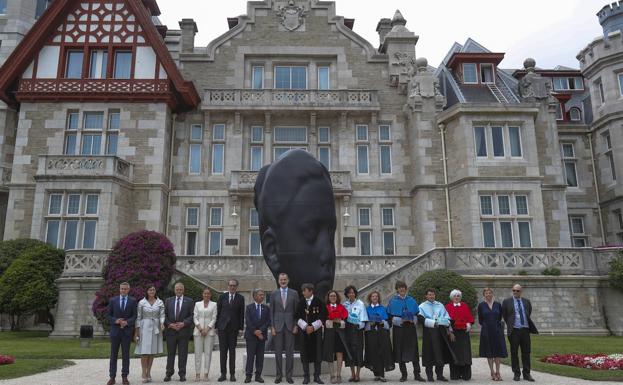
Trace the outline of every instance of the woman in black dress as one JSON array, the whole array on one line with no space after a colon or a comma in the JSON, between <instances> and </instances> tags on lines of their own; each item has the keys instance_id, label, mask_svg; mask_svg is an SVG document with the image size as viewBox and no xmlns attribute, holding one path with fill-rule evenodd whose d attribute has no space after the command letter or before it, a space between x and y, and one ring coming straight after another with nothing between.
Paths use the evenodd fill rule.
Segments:
<instances>
[{"instance_id":1,"label":"woman in black dress","mask_svg":"<svg viewBox=\"0 0 623 385\"><path fill-rule=\"evenodd\" d=\"M502 381L500 373L500 359L508 357L504 336L502 324L502 308L500 302L494 301L493 290L486 287L483 291L484 301L478 305L478 321L481 326L479 356L487 358L490 369L492 381ZM493 365L495 362L495 372Z\"/></svg>"},{"instance_id":2,"label":"woman in black dress","mask_svg":"<svg viewBox=\"0 0 623 385\"><path fill-rule=\"evenodd\" d=\"M346 349L345 332L345 321L348 316L348 312L341 303L341 299L339 294L336 290L331 290L327 293L326 306L328 315L325 324L323 346L323 360L329 363L331 372L331 383L341 383L341 371L345 354L348 361L350 359L349 351Z\"/></svg>"}]
</instances>

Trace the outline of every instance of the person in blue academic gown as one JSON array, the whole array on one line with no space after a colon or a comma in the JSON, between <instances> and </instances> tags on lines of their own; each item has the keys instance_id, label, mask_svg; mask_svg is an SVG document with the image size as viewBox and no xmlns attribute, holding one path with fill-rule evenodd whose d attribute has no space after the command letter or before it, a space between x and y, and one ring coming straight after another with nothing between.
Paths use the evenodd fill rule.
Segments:
<instances>
[{"instance_id":1,"label":"person in blue academic gown","mask_svg":"<svg viewBox=\"0 0 623 385\"><path fill-rule=\"evenodd\" d=\"M395 367L391 349L389 317L384 306L380 304L380 292L374 291L368 295L368 303L367 312L369 321L366 323L365 332L365 366L369 369L373 371L376 381L386 382L385 376L385 372L393 370Z\"/></svg>"},{"instance_id":2,"label":"person in blue academic gown","mask_svg":"<svg viewBox=\"0 0 623 385\"><path fill-rule=\"evenodd\" d=\"M435 300L436 294L435 289L430 288L426 290L426 301L419 305L419 314L418 316L424 325L423 332L422 357L422 363L425 368L428 381L434 381L433 374L433 366L438 381L448 381L443 375L444 364L455 363L457 360L449 344L448 329L450 325L450 318L444 305Z\"/></svg>"}]
</instances>

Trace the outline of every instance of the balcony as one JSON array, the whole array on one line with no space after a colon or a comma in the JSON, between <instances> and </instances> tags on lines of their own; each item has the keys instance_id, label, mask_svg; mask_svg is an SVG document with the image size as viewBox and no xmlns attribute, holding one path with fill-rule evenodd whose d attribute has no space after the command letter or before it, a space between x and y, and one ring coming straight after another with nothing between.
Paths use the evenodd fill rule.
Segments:
<instances>
[{"instance_id":1,"label":"balcony","mask_svg":"<svg viewBox=\"0 0 623 385\"><path fill-rule=\"evenodd\" d=\"M112 97L138 101L159 100L167 100L170 96L170 89L169 80L165 79L127 80L120 79L20 79L16 96L18 100L54 100L71 99L100 100Z\"/></svg>"},{"instance_id":2,"label":"balcony","mask_svg":"<svg viewBox=\"0 0 623 385\"><path fill-rule=\"evenodd\" d=\"M232 171L230 180L229 189L230 194L241 195L252 195L254 192L254 187L258 172L256 171ZM330 173L334 194L337 196L351 195L352 193L351 180L350 171L331 171Z\"/></svg>"},{"instance_id":3,"label":"balcony","mask_svg":"<svg viewBox=\"0 0 623 385\"><path fill-rule=\"evenodd\" d=\"M129 182L133 179L133 164L112 155L93 155L89 156L83 155L40 155L36 176L37 180L48 178L75 178L79 179L106 178L117 178Z\"/></svg>"},{"instance_id":4,"label":"balcony","mask_svg":"<svg viewBox=\"0 0 623 385\"><path fill-rule=\"evenodd\" d=\"M329 110L340 111L380 111L380 106L377 91L373 90L311 90L249 89L207 89L205 93L202 109L207 110L314 110L325 111Z\"/></svg>"}]
</instances>

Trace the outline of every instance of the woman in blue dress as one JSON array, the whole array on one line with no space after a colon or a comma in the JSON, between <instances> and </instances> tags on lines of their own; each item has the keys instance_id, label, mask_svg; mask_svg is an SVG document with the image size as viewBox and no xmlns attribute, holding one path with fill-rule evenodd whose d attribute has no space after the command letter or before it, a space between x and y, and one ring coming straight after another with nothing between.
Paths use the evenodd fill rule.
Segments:
<instances>
[{"instance_id":1,"label":"woman in blue dress","mask_svg":"<svg viewBox=\"0 0 623 385\"><path fill-rule=\"evenodd\" d=\"M486 287L483 291L484 301L478 305L478 321L481 327L479 353L480 357L487 358L490 369L492 381L502 381L500 373L500 359L508 357L504 336L502 324L502 308L500 303L494 300L493 290ZM495 372L494 369L494 362L495 364Z\"/></svg>"}]
</instances>

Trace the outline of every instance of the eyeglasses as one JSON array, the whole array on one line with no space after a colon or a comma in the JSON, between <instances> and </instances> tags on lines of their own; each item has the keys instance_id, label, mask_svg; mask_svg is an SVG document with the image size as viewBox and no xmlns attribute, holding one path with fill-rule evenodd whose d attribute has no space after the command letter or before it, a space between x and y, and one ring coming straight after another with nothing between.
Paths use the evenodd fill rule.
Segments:
<instances>
[{"instance_id":1,"label":"eyeglasses","mask_svg":"<svg viewBox=\"0 0 623 385\"><path fill-rule=\"evenodd\" d=\"M521 290L517 290L513 289L512 292L521 292Z\"/></svg>"}]
</instances>

